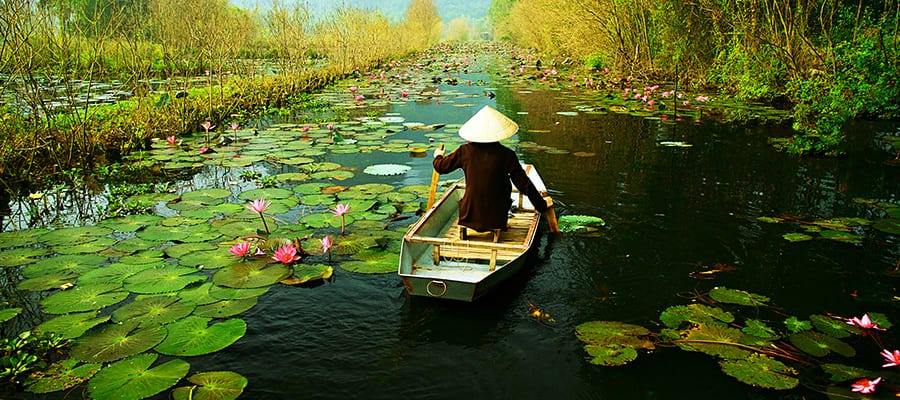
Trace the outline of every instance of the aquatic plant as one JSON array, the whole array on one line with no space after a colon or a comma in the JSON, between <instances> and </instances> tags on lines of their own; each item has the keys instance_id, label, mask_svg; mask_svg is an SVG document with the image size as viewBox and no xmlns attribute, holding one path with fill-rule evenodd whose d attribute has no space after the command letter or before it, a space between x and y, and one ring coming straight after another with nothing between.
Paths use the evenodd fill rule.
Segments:
<instances>
[{"instance_id":1,"label":"aquatic plant","mask_svg":"<svg viewBox=\"0 0 900 400\"><path fill-rule=\"evenodd\" d=\"M720 367L724 373L744 383L765 388L782 390L797 387L803 379L809 387L820 380L822 371L829 376L832 383L826 390L830 392L851 389L858 392L871 393L882 378L868 379L878 374L862 368L832 362L831 354L837 354L851 360L858 352L848 340L855 337L871 339L876 348L883 348L883 343L877 333L893 326L885 315L878 313L866 313L862 318L852 317L848 318L826 315L812 315L806 320L784 315L771 304L769 297L749 292L717 286L705 294L696 296L697 302L686 305L671 306L660 314L661 329L656 334L641 326L614 321L591 321L576 326L576 337L583 342L592 364L610 366L624 365L636 359L640 350L654 350L669 347L706 354L718 359ZM900 351L883 349L881 355L888 361L883 368L900 365ZM763 312L772 311L772 319L781 318L784 329L771 326ZM741 307L748 307L749 316L740 320ZM819 365L818 372L804 366ZM862 346L866 343L853 343Z\"/></svg>"},{"instance_id":2,"label":"aquatic plant","mask_svg":"<svg viewBox=\"0 0 900 400\"><path fill-rule=\"evenodd\" d=\"M345 235L345 216L349 213L351 208L349 204L337 204L332 212L335 216L339 216L341 219L341 235Z\"/></svg>"},{"instance_id":3,"label":"aquatic plant","mask_svg":"<svg viewBox=\"0 0 900 400\"><path fill-rule=\"evenodd\" d=\"M244 207L255 212L259 214L260 218L262 219L266 234L270 234L269 228L263 213L266 211L271 204L271 201L266 201L264 196L259 199L252 201L250 205Z\"/></svg>"}]
</instances>

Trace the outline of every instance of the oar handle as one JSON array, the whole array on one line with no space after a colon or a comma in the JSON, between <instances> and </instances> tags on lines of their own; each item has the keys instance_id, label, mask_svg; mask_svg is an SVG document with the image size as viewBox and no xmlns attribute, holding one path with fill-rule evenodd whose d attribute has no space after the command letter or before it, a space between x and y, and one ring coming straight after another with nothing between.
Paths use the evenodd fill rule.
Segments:
<instances>
[{"instance_id":1,"label":"oar handle","mask_svg":"<svg viewBox=\"0 0 900 400\"><path fill-rule=\"evenodd\" d=\"M426 209L429 210L431 209L434 203L436 195L437 186L439 178L439 174L435 169L433 172L429 190L429 195ZM438 147L442 150L444 149L444 145L442 144Z\"/></svg>"}]
</instances>

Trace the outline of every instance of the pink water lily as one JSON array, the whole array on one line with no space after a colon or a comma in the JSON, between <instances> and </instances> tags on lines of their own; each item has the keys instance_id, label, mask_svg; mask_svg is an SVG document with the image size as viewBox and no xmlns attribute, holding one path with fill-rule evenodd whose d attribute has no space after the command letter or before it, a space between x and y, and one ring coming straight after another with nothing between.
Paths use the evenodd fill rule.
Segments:
<instances>
[{"instance_id":1,"label":"pink water lily","mask_svg":"<svg viewBox=\"0 0 900 400\"><path fill-rule=\"evenodd\" d=\"M238 258L241 258L245 256L249 253L250 247L250 242L245 241L234 245L228 251Z\"/></svg>"},{"instance_id":2,"label":"pink water lily","mask_svg":"<svg viewBox=\"0 0 900 400\"><path fill-rule=\"evenodd\" d=\"M873 393L876 389L876 385L880 382L882 378L880 377L870 381L865 378L859 380L852 384L852 392L859 392L865 394Z\"/></svg>"},{"instance_id":3,"label":"pink water lily","mask_svg":"<svg viewBox=\"0 0 900 400\"><path fill-rule=\"evenodd\" d=\"M265 230L267 234L271 232L268 229L266 220L263 214L271 204L271 201L266 201L264 197L259 198L261 199L253 200L250 205L244 207L248 209L258 213L263 221Z\"/></svg>"},{"instance_id":4,"label":"pink water lily","mask_svg":"<svg viewBox=\"0 0 900 400\"><path fill-rule=\"evenodd\" d=\"M332 124L327 124L326 127L329 131L334 129L334 125Z\"/></svg>"},{"instance_id":5,"label":"pink water lily","mask_svg":"<svg viewBox=\"0 0 900 400\"><path fill-rule=\"evenodd\" d=\"M900 350L895 350L892 352L886 349L884 349L881 354L885 359L888 363L884 364L883 367L886 368L900 365Z\"/></svg>"},{"instance_id":6,"label":"pink water lily","mask_svg":"<svg viewBox=\"0 0 900 400\"><path fill-rule=\"evenodd\" d=\"M344 235L345 225L345 215L350 212L350 204L337 204L333 210L331 210L334 215L341 217L341 234Z\"/></svg>"},{"instance_id":7,"label":"pink water lily","mask_svg":"<svg viewBox=\"0 0 900 400\"><path fill-rule=\"evenodd\" d=\"M853 317L848 319L847 324L856 326L860 328L866 329L885 330L877 325L878 324L873 323L867 313L860 318Z\"/></svg>"},{"instance_id":8,"label":"pink water lily","mask_svg":"<svg viewBox=\"0 0 900 400\"><path fill-rule=\"evenodd\" d=\"M356 86L351 86L350 88L349 86L349 91L352 93L356 93L358 89Z\"/></svg>"},{"instance_id":9,"label":"pink water lily","mask_svg":"<svg viewBox=\"0 0 900 400\"><path fill-rule=\"evenodd\" d=\"M176 136L172 135L166 137L166 141L167 141L169 145L174 145L176 142L177 141Z\"/></svg>"},{"instance_id":10,"label":"pink water lily","mask_svg":"<svg viewBox=\"0 0 900 400\"><path fill-rule=\"evenodd\" d=\"M274 253L272 259L280 262L284 264L290 264L300 259L300 256L297 256L297 249L292 245L285 245L279 247Z\"/></svg>"},{"instance_id":11,"label":"pink water lily","mask_svg":"<svg viewBox=\"0 0 900 400\"><path fill-rule=\"evenodd\" d=\"M216 127L216 126L209 121L206 121L200 125L205 130L206 136L206 141L208 145L210 140L209 134L209 131Z\"/></svg>"},{"instance_id":12,"label":"pink water lily","mask_svg":"<svg viewBox=\"0 0 900 400\"><path fill-rule=\"evenodd\" d=\"M329 262L331 257L330 254L330 250L332 246L333 248L333 243L329 235L326 235L325 237L319 240L321 245L322 245L323 250L323 254L324 253L328 254Z\"/></svg>"}]
</instances>

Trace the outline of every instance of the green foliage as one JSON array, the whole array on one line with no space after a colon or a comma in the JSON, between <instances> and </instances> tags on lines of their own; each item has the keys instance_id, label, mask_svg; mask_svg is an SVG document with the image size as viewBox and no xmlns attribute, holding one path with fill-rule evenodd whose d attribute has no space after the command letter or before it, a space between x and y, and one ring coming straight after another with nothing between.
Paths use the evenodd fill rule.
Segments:
<instances>
[{"instance_id":1,"label":"green foliage","mask_svg":"<svg viewBox=\"0 0 900 400\"><path fill-rule=\"evenodd\" d=\"M640 348L650 350L674 346L686 351L699 352L717 358L723 372L748 385L779 390L793 389L804 382L811 386L823 381L822 373L830 375L832 381L842 385L855 379L870 378L877 375L863 368L832 363L833 354L846 358L856 357L855 339L873 337L876 349L893 348L883 343L874 330L849 324L850 319L813 314L808 322L791 315L785 321L786 332L772 326L762 317L768 313L773 320L784 312L768 304L768 297L735 289L715 288L708 297L698 295L698 299L713 299L723 306L732 304L753 306L752 317L735 316L725 309L697 303L669 307L660 314L660 321L665 325L656 335L641 327L613 321L589 321L576 326L576 337L583 342L591 364L611 366L622 365L635 359ZM869 313L880 324L891 325L884 314ZM850 390L839 386L820 390ZM821 365L821 370L809 369L809 365ZM867 356L863 360L870 363L872 357Z\"/></svg>"},{"instance_id":2,"label":"green foliage","mask_svg":"<svg viewBox=\"0 0 900 400\"><path fill-rule=\"evenodd\" d=\"M9 385L15 386L25 378L30 373L47 368L69 344L69 341L54 333L43 333L35 334L30 331L24 331L15 337L0 339L0 388Z\"/></svg>"}]
</instances>

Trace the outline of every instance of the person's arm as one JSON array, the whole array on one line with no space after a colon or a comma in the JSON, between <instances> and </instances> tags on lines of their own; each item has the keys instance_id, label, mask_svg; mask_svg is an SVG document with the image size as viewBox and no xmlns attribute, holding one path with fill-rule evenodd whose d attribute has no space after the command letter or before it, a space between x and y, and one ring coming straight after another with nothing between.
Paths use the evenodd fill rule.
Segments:
<instances>
[{"instance_id":1,"label":"person's arm","mask_svg":"<svg viewBox=\"0 0 900 400\"><path fill-rule=\"evenodd\" d=\"M434 151L433 169L442 175L453 171L461 167L460 152L458 149L447 156L444 149L439 148Z\"/></svg>"},{"instance_id":2,"label":"person's arm","mask_svg":"<svg viewBox=\"0 0 900 400\"><path fill-rule=\"evenodd\" d=\"M510 178L513 183L520 192L526 195L532 204L538 212L543 213L547 210L549 205L547 200L544 197L537 189L516 158L514 166L511 165Z\"/></svg>"}]
</instances>

